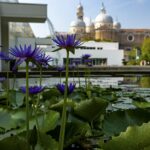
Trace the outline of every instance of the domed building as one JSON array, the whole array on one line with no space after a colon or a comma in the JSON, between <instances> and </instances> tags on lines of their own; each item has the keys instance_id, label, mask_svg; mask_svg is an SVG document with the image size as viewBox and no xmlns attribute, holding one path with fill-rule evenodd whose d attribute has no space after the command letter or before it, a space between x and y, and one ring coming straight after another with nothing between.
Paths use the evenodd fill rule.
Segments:
<instances>
[{"instance_id":1,"label":"domed building","mask_svg":"<svg viewBox=\"0 0 150 150\"><path fill-rule=\"evenodd\" d=\"M108 14L106 8L102 2L101 8L99 13L95 18L93 23L91 20L91 18L89 22L85 23L83 19L84 16L83 7L80 2L80 4L77 7L77 11L76 16L77 14L77 19L70 24L69 34L70 33L77 34L78 38L79 36L81 40L88 40L103 41L118 42L119 44L119 48L126 50L131 50L133 46L139 48L141 45L144 39L145 38L150 37L150 29L122 29L121 24L118 20L119 19L114 20L112 16Z\"/></svg>"}]
</instances>

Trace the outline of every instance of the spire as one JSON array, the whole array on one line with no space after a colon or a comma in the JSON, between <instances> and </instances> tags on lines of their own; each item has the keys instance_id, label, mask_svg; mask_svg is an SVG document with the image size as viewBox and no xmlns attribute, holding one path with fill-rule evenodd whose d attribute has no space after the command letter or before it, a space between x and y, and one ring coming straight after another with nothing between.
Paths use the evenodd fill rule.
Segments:
<instances>
[{"instance_id":1,"label":"spire","mask_svg":"<svg viewBox=\"0 0 150 150\"><path fill-rule=\"evenodd\" d=\"M106 11L103 1L102 3L101 12L105 14L106 12Z\"/></svg>"},{"instance_id":2,"label":"spire","mask_svg":"<svg viewBox=\"0 0 150 150\"><path fill-rule=\"evenodd\" d=\"M77 7L77 18L83 20L84 13L83 12L83 7L81 3L81 0L79 0L79 5Z\"/></svg>"},{"instance_id":3,"label":"spire","mask_svg":"<svg viewBox=\"0 0 150 150\"><path fill-rule=\"evenodd\" d=\"M79 0L79 4L81 5L81 0Z\"/></svg>"},{"instance_id":4,"label":"spire","mask_svg":"<svg viewBox=\"0 0 150 150\"><path fill-rule=\"evenodd\" d=\"M77 8L79 9L83 9L82 2L81 4L81 0L79 0L79 3Z\"/></svg>"},{"instance_id":5,"label":"spire","mask_svg":"<svg viewBox=\"0 0 150 150\"><path fill-rule=\"evenodd\" d=\"M105 8L103 1L102 3L102 8Z\"/></svg>"}]
</instances>

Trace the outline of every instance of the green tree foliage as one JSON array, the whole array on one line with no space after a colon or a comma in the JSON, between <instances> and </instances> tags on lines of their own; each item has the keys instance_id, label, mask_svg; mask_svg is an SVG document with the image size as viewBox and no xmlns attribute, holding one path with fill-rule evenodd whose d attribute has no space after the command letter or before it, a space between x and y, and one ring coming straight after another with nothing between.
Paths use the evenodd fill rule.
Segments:
<instances>
[{"instance_id":1,"label":"green tree foliage","mask_svg":"<svg viewBox=\"0 0 150 150\"><path fill-rule=\"evenodd\" d=\"M150 38L146 38L145 40L144 38L144 41L142 45L142 59L143 59L149 62L150 60Z\"/></svg>"},{"instance_id":2,"label":"green tree foliage","mask_svg":"<svg viewBox=\"0 0 150 150\"><path fill-rule=\"evenodd\" d=\"M134 47L132 50L128 52L129 62L128 60L128 65L136 65L136 49Z\"/></svg>"},{"instance_id":3,"label":"green tree foliage","mask_svg":"<svg viewBox=\"0 0 150 150\"><path fill-rule=\"evenodd\" d=\"M139 59L135 58L137 57L137 48L133 48L132 50L127 53L127 54L129 58L128 65L138 65L140 63Z\"/></svg>"}]
</instances>

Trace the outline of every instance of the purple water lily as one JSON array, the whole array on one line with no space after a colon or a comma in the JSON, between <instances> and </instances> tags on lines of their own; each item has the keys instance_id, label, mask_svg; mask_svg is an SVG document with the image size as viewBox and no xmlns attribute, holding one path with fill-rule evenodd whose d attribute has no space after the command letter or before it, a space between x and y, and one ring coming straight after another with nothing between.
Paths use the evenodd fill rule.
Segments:
<instances>
[{"instance_id":1,"label":"purple water lily","mask_svg":"<svg viewBox=\"0 0 150 150\"><path fill-rule=\"evenodd\" d=\"M63 66L60 66L56 67L56 70L59 72L61 72L65 70L65 67Z\"/></svg>"},{"instance_id":2,"label":"purple water lily","mask_svg":"<svg viewBox=\"0 0 150 150\"><path fill-rule=\"evenodd\" d=\"M14 60L13 57L9 56L10 55L4 52L0 52L0 59L2 60L9 61Z\"/></svg>"},{"instance_id":3,"label":"purple water lily","mask_svg":"<svg viewBox=\"0 0 150 150\"><path fill-rule=\"evenodd\" d=\"M76 35L74 34L70 34L72 35L66 35L68 36L62 35L56 36L56 38L52 40L57 44L57 45L59 48L53 51L57 51L61 49L66 49L68 51L72 52L74 55L75 49L75 48L79 47L81 44L82 43L78 40L76 40Z\"/></svg>"},{"instance_id":4,"label":"purple water lily","mask_svg":"<svg viewBox=\"0 0 150 150\"><path fill-rule=\"evenodd\" d=\"M15 46L14 48L10 48L10 54L17 59L17 60L13 69L14 69L19 65L25 61L30 61L34 63L36 62L36 58L44 53L42 51L40 48L36 47L33 49L32 49L31 45L28 46L26 45L25 44L23 48L21 45L19 47Z\"/></svg>"},{"instance_id":5,"label":"purple water lily","mask_svg":"<svg viewBox=\"0 0 150 150\"><path fill-rule=\"evenodd\" d=\"M6 78L4 77L0 77L0 82L2 82L6 80Z\"/></svg>"},{"instance_id":6,"label":"purple water lily","mask_svg":"<svg viewBox=\"0 0 150 150\"><path fill-rule=\"evenodd\" d=\"M76 65L74 63L69 65L69 69L71 70L75 69Z\"/></svg>"},{"instance_id":7,"label":"purple water lily","mask_svg":"<svg viewBox=\"0 0 150 150\"><path fill-rule=\"evenodd\" d=\"M88 59L91 57L91 54L85 54L81 56L83 57L82 58L83 60Z\"/></svg>"},{"instance_id":8,"label":"purple water lily","mask_svg":"<svg viewBox=\"0 0 150 150\"><path fill-rule=\"evenodd\" d=\"M64 95L65 91L65 84L60 84L60 83L56 85L57 88L62 95ZM71 94L74 90L76 85L73 83L71 83L69 84L67 89L68 89L67 93L68 95Z\"/></svg>"},{"instance_id":9,"label":"purple water lily","mask_svg":"<svg viewBox=\"0 0 150 150\"><path fill-rule=\"evenodd\" d=\"M42 53L42 54L37 56L36 59L39 64L45 67L48 67L49 66L49 62L51 62L53 60L51 56L50 58L50 56L45 54L46 53Z\"/></svg>"},{"instance_id":10,"label":"purple water lily","mask_svg":"<svg viewBox=\"0 0 150 150\"><path fill-rule=\"evenodd\" d=\"M92 63L92 60L90 59L86 59L82 61L84 61L84 63L89 64L87 63Z\"/></svg>"},{"instance_id":11,"label":"purple water lily","mask_svg":"<svg viewBox=\"0 0 150 150\"><path fill-rule=\"evenodd\" d=\"M36 94L37 94L43 91L45 87L41 86L30 86L29 89L29 94L33 95ZM21 93L26 93L26 86L22 86L21 88L20 86L20 90L23 92Z\"/></svg>"},{"instance_id":12,"label":"purple water lily","mask_svg":"<svg viewBox=\"0 0 150 150\"><path fill-rule=\"evenodd\" d=\"M79 59L75 59L71 62L76 65L77 65L81 64L81 60Z\"/></svg>"}]
</instances>

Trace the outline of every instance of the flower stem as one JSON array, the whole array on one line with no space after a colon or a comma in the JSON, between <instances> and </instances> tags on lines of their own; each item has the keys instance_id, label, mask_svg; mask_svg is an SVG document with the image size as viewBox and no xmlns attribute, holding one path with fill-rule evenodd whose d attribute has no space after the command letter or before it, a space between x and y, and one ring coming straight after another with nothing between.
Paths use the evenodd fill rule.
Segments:
<instances>
[{"instance_id":1,"label":"flower stem","mask_svg":"<svg viewBox=\"0 0 150 150\"><path fill-rule=\"evenodd\" d=\"M60 84L61 82L61 78L62 74L61 76L62 73L60 71Z\"/></svg>"},{"instance_id":2,"label":"flower stem","mask_svg":"<svg viewBox=\"0 0 150 150\"><path fill-rule=\"evenodd\" d=\"M67 115L66 117L67 102L67 96L68 90L67 92L68 88L68 80L69 66L68 68L69 64L69 52L70 51L66 50L67 54L66 63L66 77L65 88L64 99L63 108L62 117L60 130L59 141L59 149L57 150L63 150L64 145L65 131L66 123Z\"/></svg>"},{"instance_id":3,"label":"flower stem","mask_svg":"<svg viewBox=\"0 0 150 150\"><path fill-rule=\"evenodd\" d=\"M12 88L14 91L15 87L16 79L16 75L14 75L13 80L13 84Z\"/></svg>"},{"instance_id":4,"label":"flower stem","mask_svg":"<svg viewBox=\"0 0 150 150\"><path fill-rule=\"evenodd\" d=\"M9 103L9 71L7 69L7 78L6 83L7 81L6 85L6 89L7 97L7 103L6 101L7 105L8 108ZM9 63L8 61L8 65L9 67Z\"/></svg>"},{"instance_id":5,"label":"flower stem","mask_svg":"<svg viewBox=\"0 0 150 150\"><path fill-rule=\"evenodd\" d=\"M30 62L26 61L26 131L27 145L28 149L30 150L29 137L29 63Z\"/></svg>"},{"instance_id":6,"label":"flower stem","mask_svg":"<svg viewBox=\"0 0 150 150\"><path fill-rule=\"evenodd\" d=\"M88 83L87 78L88 75L87 74L87 69L85 69L85 87L87 92L87 84L88 86L87 81Z\"/></svg>"},{"instance_id":7,"label":"flower stem","mask_svg":"<svg viewBox=\"0 0 150 150\"><path fill-rule=\"evenodd\" d=\"M77 64L77 66L78 78L79 83L79 87L81 87L80 80L79 68Z\"/></svg>"},{"instance_id":8,"label":"flower stem","mask_svg":"<svg viewBox=\"0 0 150 150\"><path fill-rule=\"evenodd\" d=\"M40 66L40 84L38 85L42 86L42 66Z\"/></svg>"},{"instance_id":9,"label":"flower stem","mask_svg":"<svg viewBox=\"0 0 150 150\"><path fill-rule=\"evenodd\" d=\"M74 73L74 68L73 70L73 81L75 84L75 79L74 78L75 74Z\"/></svg>"}]
</instances>

